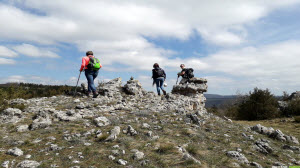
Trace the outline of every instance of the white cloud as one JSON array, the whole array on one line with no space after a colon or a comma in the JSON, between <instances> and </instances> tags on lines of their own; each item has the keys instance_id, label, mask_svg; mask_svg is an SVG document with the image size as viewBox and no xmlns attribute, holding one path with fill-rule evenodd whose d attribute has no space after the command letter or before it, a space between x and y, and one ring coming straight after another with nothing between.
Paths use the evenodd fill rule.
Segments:
<instances>
[{"instance_id":1,"label":"white cloud","mask_svg":"<svg viewBox=\"0 0 300 168\"><path fill-rule=\"evenodd\" d=\"M10 5L0 3L0 22L5 24L1 25L0 39L18 41L31 44L36 43L50 45L55 45L59 43L76 44L80 51L93 50L95 54L102 62L105 70L122 71L151 70L153 63L158 62L171 70L178 70L181 63L185 63L188 67L192 67L196 70L206 72L216 72L230 76L241 78L245 77L249 78L262 79L261 85L273 84L277 81L294 83L299 84L297 76L299 72L298 64L299 60L298 54L299 43L290 41L283 43L259 47L247 47L240 49L224 50L206 57L189 57L182 59L174 52L155 45L146 40L145 36L155 38L165 37L186 40L196 31L206 42L223 46L240 46L247 41L247 34L246 25L252 24L266 16L271 12L277 9L299 4L300 0L249 0L237 1L225 0L221 2L217 0L195 0L183 1L175 0L171 2L162 0L146 1L133 0L129 1L92 0L88 2L77 0L53 0L49 1L31 0L10 0ZM34 57L60 57L54 52L45 48L40 48L27 44L14 47L17 52ZM13 6L14 2L25 8L31 8L42 13L40 16ZM9 60L0 59L0 64Z\"/></svg>"},{"instance_id":2,"label":"white cloud","mask_svg":"<svg viewBox=\"0 0 300 168\"><path fill-rule=\"evenodd\" d=\"M14 64L17 63L13 60L12 59L0 58L0 64Z\"/></svg>"},{"instance_id":3,"label":"white cloud","mask_svg":"<svg viewBox=\"0 0 300 168\"><path fill-rule=\"evenodd\" d=\"M0 46L0 57L16 57L18 54L15 52L11 50L4 46Z\"/></svg>"},{"instance_id":4,"label":"white cloud","mask_svg":"<svg viewBox=\"0 0 300 168\"><path fill-rule=\"evenodd\" d=\"M87 3L83 1L75 0L67 0L63 1L57 0L48 1L30 0L21 1L13 0L9 4L16 4L39 11L44 15L36 15L10 5L0 4L0 23L7 23L1 26L0 38L5 39L34 42L45 44L55 44L59 42L75 43L79 47L81 51L85 51L93 45L98 46L105 50L101 53L101 57L109 57L108 62L120 63L120 57L127 57L132 60L159 61L169 60L164 50L151 44L145 40L144 36L157 37L173 37L184 40L189 38L193 31L195 30L208 42L220 45L238 45L246 41L247 33L243 28L244 25L251 23L265 16L270 12L278 8L296 4L300 2L299 0L278 1L270 0L265 1L257 0L234 1L226 0L221 3L217 0L206 1L204 0L198 0L182 1L176 0L171 3L167 1L127 1L91 0ZM135 67L131 61L122 60L122 63L135 69L147 67L146 66L139 66Z\"/></svg>"},{"instance_id":5,"label":"white cloud","mask_svg":"<svg viewBox=\"0 0 300 168\"><path fill-rule=\"evenodd\" d=\"M28 44L23 44L21 45L20 45L13 47L13 49L20 53L30 57L45 57L54 58L58 58L61 56L59 56L55 53L47 49L43 48L39 48L35 46Z\"/></svg>"}]
</instances>

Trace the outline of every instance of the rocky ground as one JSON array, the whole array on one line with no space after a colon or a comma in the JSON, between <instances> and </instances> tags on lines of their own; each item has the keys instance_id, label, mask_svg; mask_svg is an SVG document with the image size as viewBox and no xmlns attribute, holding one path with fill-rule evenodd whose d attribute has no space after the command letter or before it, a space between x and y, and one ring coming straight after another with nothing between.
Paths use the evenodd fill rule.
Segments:
<instances>
[{"instance_id":1,"label":"rocky ground","mask_svg":"<svg viewBox=\"0 0 300 168\"><path fill-rule=\"evenodd\" d=\"M10 104L23 104L27 107L22 111L18 109L10 108L0 112L0 166L5 168L14 167L24 168L43 167L53 167L70 168L85 167L89 168L104 167L198 167L266 167L288 165L300 165L300 149L298 139L279 130L259 125L250 126L234 123L229 119L223 119L206 112L205 105L205 98L202 93L207 90L206 79L194 78L191 84L173 86L173 92L163 96L158 96L154 93L145 91L137 80L130 80L122 87L120 77L111 81L99 85L98 90L101 95L97 98L91 98L84 96L56 96L48 98L36 98L27 100L19 99L12 100Z\"/></svg>"}]
</instances>

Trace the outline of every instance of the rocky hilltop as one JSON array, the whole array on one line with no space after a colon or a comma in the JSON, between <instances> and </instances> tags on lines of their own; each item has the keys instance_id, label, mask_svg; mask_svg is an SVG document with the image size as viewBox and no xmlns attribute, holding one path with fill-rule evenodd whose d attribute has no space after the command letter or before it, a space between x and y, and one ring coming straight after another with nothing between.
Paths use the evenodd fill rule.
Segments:
<instances>
[{"instance_id":1,"label":"rocky hilltop","mask_svg":"<svg viewBox=\"0 0 300 168\"><path fill-rule=\"evenodd\" d=\"M117 78L105 83L101 83L97 89L101 95L96 98L89 98L80 93L75 97L62 95L58 96L28 99L29 100L19 99L11 100L9 104L24 104L26 108L21 110L10 108L0 112L0 165L5 168L15 167L22 168L47 167L75 168L82 167L92 168L101 167L126 167L130 168L141 167L263 167L290 165L300 165L300 151L298 139L281 131L259 125L247 126L233 123L230 119L223 119L207 112L205 108L206 99L203 94L207 89L207 80L202 78L193 78L189 84L173 86L172 92L164 96L158 96L154 93L145 91L139 81L131 79L123 87L121 78ZM81 92L85 90L86 86L82 84Z\"/></svg>"}]
</instances>

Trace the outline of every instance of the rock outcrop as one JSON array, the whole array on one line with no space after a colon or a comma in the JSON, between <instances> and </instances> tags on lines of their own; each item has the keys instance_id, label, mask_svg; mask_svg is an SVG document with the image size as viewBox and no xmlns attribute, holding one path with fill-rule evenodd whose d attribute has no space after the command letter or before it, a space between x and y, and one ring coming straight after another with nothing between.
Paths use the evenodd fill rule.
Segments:
<instances>
[{"instance_id":1,"label":"rock outcrop","mask_svg":"<svg viewBox=\"0 0 300 168\"><path fill-rule=\"evenodd\" d=\"M101 84L96 88L100 94L97 98L85 97L86 85L82 85L77 98L62 95L50 97L11 100L10 103L14 105L23 104L26 108L22 110L10 108L0 112L0 155L4 155L0 161L1 167L87 167L91 168L98 167L117 167L122 165L129 167L200 167L220 167L224 166L233 167L268 167L285 164L292 165L300 164L300 149L297 138L292 136L283 134L280 130L258 125L251 127L238 124L228 118L224 119L207 112L205 108L206 99L203 93L207 91L207 80L202 78L194 78L187 84L174 86L172 92L165 95L159 96L153 92L146 92L137 80L131 79L123 86L121 78L117 78Z\"/></svg>"}]
</instances>

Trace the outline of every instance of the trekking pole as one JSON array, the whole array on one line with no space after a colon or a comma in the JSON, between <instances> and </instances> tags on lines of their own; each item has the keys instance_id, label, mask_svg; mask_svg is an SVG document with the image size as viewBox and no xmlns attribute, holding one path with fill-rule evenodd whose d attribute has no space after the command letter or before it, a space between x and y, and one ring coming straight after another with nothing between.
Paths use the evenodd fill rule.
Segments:
<instances>
[{"instance_id":1,"label":"trekking pole","mask_svg":"<svg viewBox=\"0 0 300 168\"><path fill-rule=\"evenodd\" d=\"M75 89L74 95L73 96L75 97L78 84L80 77L82 71L81 70L77 81L77 83Z\"/></svg>"},{"instance_id":2,"label":"trekking pole","mask_svg":"<svg viewBox=\"0 0 300 168\"><path fill-rule=\"evenodd\" d=\"M177 86L179 75L177 77L176 84Z\"/></svg>"}]
</instances>

